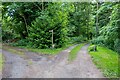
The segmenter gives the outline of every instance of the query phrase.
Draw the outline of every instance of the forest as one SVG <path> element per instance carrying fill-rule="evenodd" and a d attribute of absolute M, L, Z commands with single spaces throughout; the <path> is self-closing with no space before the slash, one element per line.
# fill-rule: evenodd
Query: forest
<path fill-rule="evenodd" d="M 5 45 L 8 45 L 14 47 L 18 47 L 28 49 L 32 50 L 31 51 L 55 54 L 64 49 L 66 49 L 63 47 L 67 47 L 76 44 L 88 43 L 91 45 L 96 46 L 97 50 L 102 49 L 107 49 L 104 51 L 110 50 L 116 53 L 112 53 L 115 54 L 119 55 L 120 53 L 120 2 L 3 2 L 0 8 L 2 12 L 2 15 L 0 15 L 1 20 L 2 24 L 0 24 L 2 29 L 0 34 L 2 38 L 1 42 Z M 105 75 L 105 76 L 109 76 L 116 77 L 117 73 L 115 71 L 112 75 L 109 70 Z M 77 47 L 76 50 L 72 50 L 74 54 L 77 50 Z M 80 45 L 78 48 L 82 46 L 84 45 Z M 101 54 L 104 53 L 103 51 Z M 103 47 L 105 48 L 100 48 Z M 57 50 L 58 52 L 56 53 Z"/>
<path fill-rule="evenodd" d="M 109 2 L 103 3 L 98 3 L 98 7 L 96 3 L 90 3 L 86 2 L 82 3 L 78 2 L 70 3 L 63 2 L 65 3 L 60 2 L 58 3 L 46 2 L 42 3 L 36 2 L 32 3 L 26 2 L 28 3 L 22 2 L 24 3 L 3 3 L 2 8 L 2 38 L 3 42 L 10 42 L 14 43 L 15 46 L 27 46 L 35 48 L 39 48 L 43 49 L 46 48 L 50 48 L 52 44 L 51 43 L 51 36 L 52 34 L 48 31 L 53 30 L 54 34 L 54 38 L 53 41 L 55 45 L 56 49 L 63 46 L 70 42 L 74 42 L 91 41 L 91 43 L 96 44 L 103 45 L 109 48 L 118 52 L 120 52 L 120 26 L 120 10 L 120 6 L 119 2 L 115 2 L 113 3 Z"/>

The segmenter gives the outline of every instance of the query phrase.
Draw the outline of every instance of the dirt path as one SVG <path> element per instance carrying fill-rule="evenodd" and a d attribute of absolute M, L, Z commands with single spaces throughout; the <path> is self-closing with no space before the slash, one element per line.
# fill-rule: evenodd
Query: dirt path
<path fill-rule="evenodd" d="M 103 76 L 101 72 L 99 71 L 101 70 L 98 70 L 92 61 L 91 57 L 89 56 L 91 55 L 89 55 L 87 50 L 89 45 L 88 44 L 84 46 L 83 46 L 79 52 L 78 53 L 77 59 L 73 62 L 71 62 L 73 63 L 69 65 L 72 66 L 73 66 L 74 69 L 71 71 L 74 72 L 73 75 L 73 77 L 88 78 L 103 78 Z"/>
<path fill-rule="evenodd" d="M 65 64 L 67 60 L 67 57 L 69 53 L 69 52 L 77 45 L 67 48 L 69 49 L 64 50 L 60 53 L 52 58 L 53 59 L 45 60 L 45 59 L 42 61 L 36 61 L 38 62 L 34 61 L 33 64 L 35 65 L 30 65 L 28 69 L 29 69 L 26 74 L 28 75 L 24 76 L 25 77 L 29 77 L 34 78 L 32 77 L 37 78 L 58 78 L 53 75 L 56 74 L 56 73 L 51 72 L 57 69 L 55 68 L 60 66 L 57 64 L 61 63 Z M 58 71 L 59 71 L 58 69 L 57 73 Z M 36 74 L 33 74 L 34 73 Z"/>
<path fill-rule="evenodd" d="M 68 56 L 69 52 L 77 45 L 67 48 L 69 49 L 64 50 L 60 53 L 57 55 L 53 57 L 54 56 L 44 55 L 39 55 L 31 52 L 25 51 L 25 57 L 20 57 L 19 55 L 13 54 L 7 51 L 4 51 L 3 49 L 3 54 L 4 54 L 6 58 L 5 67 L 3 73 L 3 77 L 22 78 L 99 78 L 103 77 L 102 73 L 100 72 L 92 62 L 90 57 L 88 53 L 87 52 L 88 45 L 83 46 L 81 50 L 80 50 L 76 59 L 72 63 L 68 63 Z"/>
<path fill-rule="evenodd" d="M 77 58 L 74 62 L 70 63 L 68 63 L 67 59 L 67 56 L 65 56 L 66 58 L 62 59 L 61 61 L 56 64 L 58 65 L 55 65 L 48 70 L 44 73 L 45 76 L 43 77 L 52 78 L 103 78 L 103 75 L 102 74 L 96 67 L 93 63 L 90 56 L 87 51 L 87 49 L 89 45 L 84 45 L 86 46 L 83 46 L 81 50 L 79 52 Z"/>
<path fill-rule="evenodd" d="M 25 60 L 21 57 L 19 55 L 13 54 L 7 51 L 4 50 L 2 51 L 5 57 L 5 61 L 4 66 L 3 73 L 2 77 L 7 78 L 21 78 L 21 77 L 25 75 L 23 74 L 27 67 L 27 65 L 28 65 L 26 60 Z"/>

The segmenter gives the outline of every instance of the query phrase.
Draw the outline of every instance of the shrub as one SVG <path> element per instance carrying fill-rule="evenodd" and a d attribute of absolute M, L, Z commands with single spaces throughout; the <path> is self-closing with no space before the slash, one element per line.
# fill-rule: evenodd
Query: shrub
<path fill-rule="evenodd" d="M 82 35 L 78 37 L 69 37 L 69 39 L 70 39 L 72 43 L 78 43 L 86 41 L 86 37 L 85 39 Z"/>
<path fill-rule="evenodd" d="M 120 39 L 116 39 L 114 42 L 114 48 L 119 54 L 120 52 Z"/>
<path fill-rule="evenodd" d="M 97 37 L 99 38 L 95 38 L 92 40 L 91 41 L 92 44 L 104 45 L 104 37 L 102 36 Z"/>
<path fill-rule="evenodd" d="M 67 19 L 64 19 L 66 15 L 61 15 L 61 13 L 59 13 L 55 12 L 54 15 L 55 16 L 49 15 L 51 13 L 52 14 L 51 12 L 49 13 L 46 11 L 45 10 L 44 14 L 43 14 L 35 19 L 35 21 L 33 21 L 29 29 L 29 33 L 30 31 L 28 38 L 31 44 L 32 43 L 34 44 L 32 45 L 33 47 L 42 49 L 46 48 L 50 48 L 52 45 L 52 39 L 51 41 L 52 36 L 52 32 L 49 31 L 52 30 L 53 30 L 53 42 L 57 48 L 60 47 L 64 46 L 64 45 L 66 42 L 67 37 L 67 33 L 66 26 L 68 22 Z M 61 16 L 61 19 L 58 18 Z"/>
<path fill-rule="evenodd" d="M 15 42 L 11 43 L 9 43 L 13 46 L 29 46 L 29 41 L 26 39 L 22 39 Z"/>
<path fill-rule="evenodd" d="M 12 32 L 2 30 L 2 40 L 5 41 L 6 41 L 13 38 L 13 36 L 14 38 L 13 33 L 10 33 Z"/>

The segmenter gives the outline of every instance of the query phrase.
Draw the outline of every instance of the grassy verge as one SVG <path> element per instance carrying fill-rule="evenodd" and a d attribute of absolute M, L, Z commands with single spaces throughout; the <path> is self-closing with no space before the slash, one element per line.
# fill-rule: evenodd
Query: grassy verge
<path fill-rule="evenodd" d="M 0 49 L 2 49 L 2 43 L 0 41 Z"/>
<path fill-rule="evenodd" d="M 118 54 L 115 52 L 105 47 L 97 46 L 98 51 L 94 52 L 94 51 L 89 52 L 89 54 L 90 54 L 92 58 L 94 63 L 96 64 L 97 68 L 101 69 L 101 70 L 103 73 L 105 77 L 115 78 L 118 77 Z M 90 47 L 89 48 L 90 50 Z"/>
<path fill-rule="evenodd" d="M 28 50 L 34 52 L 44 54 L 51 54 L 53 55 L 57 54 L 63 50 L 73 45 L 74 44 L 68 44 L 68 45 L 61 48 L 53 49 L 37 49 L 27 48 Z"/>
<path fill-rule="evenodd" d="M 5 46 L 1 47 L 5 50 L 6 50 L 15 54 L 17 54 L 23 56 L 24 54 L 24 52 L 17 50 L 9 46 Z"/>
<path fill-rule="evenodd" d="M 67 44 L 67 45 L 61 48 L 59 48 L 55 49 L 57 48 L 53 49 L 48 48 L 50 49 L 42 49 L 32 48 L 24 46 L 17 46 L 20 48 L 26 49 L 26 50 L 38 53 L 43 54 L 50 54 L 54 55 L 57 54 L 63 50 L 64 50 L 69 47 L 75 44 Z M 19 50 L 15 49 L 17 47 L 14 47 L 5 45 L 4 44 L 3 49 L 13 53 L 16 54 L 23 56 L 24 56 L 24 52 Z"/>
<path fill-rule="evenodd" d="M 78 52 L 82 47 L 82 46 L 86 44 L 84 43 L 82 43 L 78 45 L 74 48 L 73 48 L 69 54 L 68 59 L 69 61 L 73 61 L 76 57 Z"/>
<path fill-rule="evenodd" d="M 0 71 L 2 71 L 3 62 L 2 58 L 2 54 L 0 52 Z"/>

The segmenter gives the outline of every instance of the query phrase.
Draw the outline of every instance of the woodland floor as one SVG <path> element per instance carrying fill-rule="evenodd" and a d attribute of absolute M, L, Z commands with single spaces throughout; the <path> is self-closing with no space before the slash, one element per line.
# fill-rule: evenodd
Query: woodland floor
<path fill-rule="evenodd" d="M 96 67 L 92 61 L 90 55 L 88 53 L 87 49 L 89 45 L 88 44 L 84 46 L 83 46 L 78 53 L 77 57 L 73 62 L 69 62 L 68 59 L 69 52 L 77 45 L 69 47 L 68 49 L 64 50 L 57 55 L 53 56 L 49 55 L 44 55 L 31 52 L 28 51 L 23 49 L 15 48 L 19 51 L 21 51 L 25 53 L 26 54 L 21 56 L 16 54 L 15 54 L 3 49 L 2 52 L 5 57 L 4 69 L 3 70 L 2 77 L 5 78 L 102 78 L 104 77 L 100 71 L 100 70 L 96 68 Z"/>

